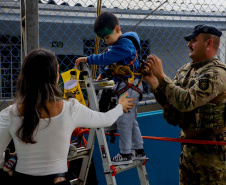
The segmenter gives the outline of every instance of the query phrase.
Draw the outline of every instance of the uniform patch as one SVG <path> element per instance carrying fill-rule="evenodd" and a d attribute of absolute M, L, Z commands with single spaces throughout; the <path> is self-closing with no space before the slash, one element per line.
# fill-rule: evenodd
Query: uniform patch
<path fill-rule="evenodd" d="M 209 88 L 209 79 L 200 79 L 199 82 L 199 87 L 201 90 L 205 90 Z"/>

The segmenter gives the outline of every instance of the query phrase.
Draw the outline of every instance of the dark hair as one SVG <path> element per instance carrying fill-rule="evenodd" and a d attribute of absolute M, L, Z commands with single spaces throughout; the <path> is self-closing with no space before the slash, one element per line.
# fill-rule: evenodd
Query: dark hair
<path fill-rule="evenodd" d="M 20 74 L 18 78 L 16 99 L 17 103 L 23 105 L 23 119 L 22 124 L 17 131 L 17 135 L 23 142 L 28 143 L 37 143 L 34 141 L 33 134 L 39 123 L 41 116 L 41 111 L 43 110 L 50 116 L 49 111 L 46 105 L 47 102 L 54 102 L 62 100 L 62 92 L 57 83 L 57 78 L 59 74 L 58 66 L 58 62 L 55 55 L 50 51 L 46 49 L 40 49 L 34 50 L 27 55 L 24 60 L 22 66 Z"/>
<path fill-rule="evenodd" d="M 220 41 L 220 37 L 216 36 L 217 35 L 203 33 L 203 37 L 204 41 L 207 41 L 209 39 L 213 39 L 213 47 L 216 51 L 217 50 L 219 49 Z"/>
<path fill-rule="evenodd" d="M 98 15 L 94 23 L 94 32 L 97 33 L 101 30 L 105 28 L 107 28 L 111 30 L 111 31 L 114 30 L 115 26 L 118 25 L 119 25 L 119 23 L 118 19 L 113 13 L 109 12 L 102 12 L 102 13 Z"/>

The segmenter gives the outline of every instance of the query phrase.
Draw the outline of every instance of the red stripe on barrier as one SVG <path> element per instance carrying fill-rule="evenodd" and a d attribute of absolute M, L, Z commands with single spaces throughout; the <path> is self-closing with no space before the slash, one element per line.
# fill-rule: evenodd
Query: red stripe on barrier
<path fill-rule="evenodd" d="M 159 140 L 166 141 L 177 142 L 186 143 L 201 144 L 217 145 L 226 145 L 226 142 L 220 141 L 216 141 L 200 140 L 189 139 L 175 138 L 159 137 L 146 136 L 142 136 L 142 138 L 146 139 Z M 116 136 L 120 136 L 120 134 L 115 133 L 114 135 Z M 105 135 L 110 135 L 109 133 L 105 133 Z"/>

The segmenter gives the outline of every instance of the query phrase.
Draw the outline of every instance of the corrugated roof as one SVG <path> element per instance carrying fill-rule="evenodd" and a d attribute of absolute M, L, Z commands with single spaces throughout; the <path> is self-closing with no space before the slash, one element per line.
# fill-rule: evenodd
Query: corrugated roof
<path fill-rule="evenodd" d="M 163 6 L 159 8 L 159 10 L 166 11 L 170 11 L 183 12 L 181 11 L 190 12 L 212 12 L 225 13 L 226 11 L 226 0 L 214 0 L 216 1 L 210 0 L 168 0 L 168 2 L 163 5 Z M 102 7 L 108 8 L 110 9 L 114 8 L 123 9 L 133 9 L 138 10 L 136 9 L 145 10 L 152 10 L 159 6 L 159 5 L 165 1 L 166 0 L 111 0 L 105 0 L 103 1 L 102 2 Z M 54 3 L 58 5 L 78 6 L 89 7 L 97 7 L 97 0 L 44 0 L 40 0 L 40 2 L 45 3 Z"/>

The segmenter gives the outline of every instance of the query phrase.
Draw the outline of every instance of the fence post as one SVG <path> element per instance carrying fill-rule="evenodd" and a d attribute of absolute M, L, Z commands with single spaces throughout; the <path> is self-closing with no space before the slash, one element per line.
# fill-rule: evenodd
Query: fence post
<path fill-rule="evenodd" d="M 21 39 L 22 37 L 21 52 L 22 50 L 21 57 L 22 61 L 27 54 L 34 49 L 38 48 L 39 46 L 39 30 L 38 11 L 38 1 L 25 0 L 21 0 L 21 9 Z"/>

